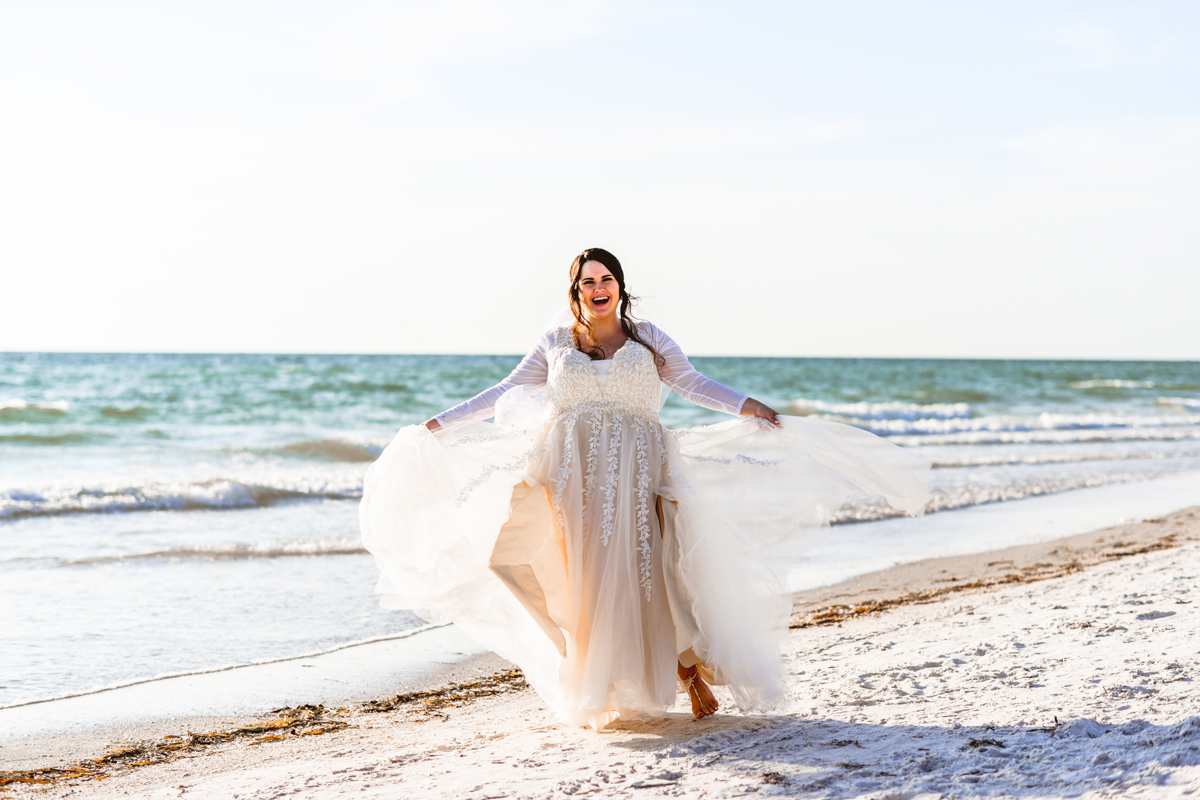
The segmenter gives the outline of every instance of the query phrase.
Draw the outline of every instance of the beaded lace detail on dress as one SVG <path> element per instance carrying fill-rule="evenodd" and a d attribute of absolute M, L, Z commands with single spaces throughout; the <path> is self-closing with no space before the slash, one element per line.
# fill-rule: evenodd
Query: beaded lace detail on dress
<path fill-rule="evenodd" d="M 657 468 L 667 464 L 659 416 L 660 378 L 651 352 L 633 339 L 626 342 L 614 356 L 605 388 L 601 390 L 591 358 L 577 349 L 571 329 L 563 327 L 555 331 L 548 357 L 548 394 L 555 414 L 569 431 L 579 424 L 587 425 L 587 453 L 575 454 L 576 438 L 570 435 L 564 438 L 558 472 L 553 481 L 553 499 L 560 532 L 563 518 L 562 502 L 576 456 L 580 456 L 584 472 L 584 509 L 601 499 L 600 544 L 607 546 L 615 532 L 617 491 L 619 482 L 622 448 L 633 448 L 637 466 L 635 521 L 640 582 L 646 601 L 652 597 L 653 571 L 650 517 L 652 502 L 650 495 L 651 475 L 649 443 L 652 436 L 661 454 Z M 608 448 L 601 482 L 597 455 L 606 412 L 608 416 Z"/>
<path fill-rule="evenodd" d="M 547 386 L 550 401 L 559 415 L 601 402 L 610 409 L 618 408 L 657 423 L 661 382 L 651 352 L 633 340 L 628 341 L 615 353 L 605 389 L 602 393 L 590 357 L 576 349 L 572 331 L 565 327 L 555 331 L 553 344 L 548 355 L 549 364 Z"/>

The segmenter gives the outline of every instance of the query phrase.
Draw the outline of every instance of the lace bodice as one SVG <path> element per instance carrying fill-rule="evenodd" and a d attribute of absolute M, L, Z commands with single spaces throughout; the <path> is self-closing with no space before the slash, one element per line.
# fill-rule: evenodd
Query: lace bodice
<path fill-rule="evenodd" d="M 506 379 L 435 418 L 442 426 L 492 417 L 497 401 L 513 387 L 547 385 L 553 403 L 560 412 L 587 402 L 612 402 L 649 419 L 656 419 L 660 402 L 659 383 L 664 384 L 684 398 L 706 408 L 736 415 L 747 397 L 699 373 L 672 339 L 651 323 L 639 322 L 639 334 L 656 349 L 665 362 L 657 367 L 651 353 L 637 342 L 629 341 L 616 353 L 603 393 L 588 356 L 575 350 L 569 327 L 548 331 Z"/>
<path fill-rule="evenodd" d="M 604 390 L 602 390 L 591 358 L 577 349 L 570 329 L 564 327 L 555 331 L 548 355 L 548 369 L 547 386 L 550 400 L 557 414 L 567 413 L 592 403 L 601 402 L 651 420 L 657 420 L 660 396 L 660 380 L 652 354 L 642 345 L 630 339 L 614 355 Z"/>

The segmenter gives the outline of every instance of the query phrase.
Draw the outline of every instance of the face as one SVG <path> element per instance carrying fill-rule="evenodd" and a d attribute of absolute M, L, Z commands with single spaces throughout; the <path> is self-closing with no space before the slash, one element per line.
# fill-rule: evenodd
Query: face
<path fill-rule="evenodd" d="M 620 292 L 617 280 L 603 264 L 594 260 L 583 263 L 579 285 L 579 295 L 582 308 L 585 314 L 590 317 L 601 319 L 617 313 L 620 299 Z"/>

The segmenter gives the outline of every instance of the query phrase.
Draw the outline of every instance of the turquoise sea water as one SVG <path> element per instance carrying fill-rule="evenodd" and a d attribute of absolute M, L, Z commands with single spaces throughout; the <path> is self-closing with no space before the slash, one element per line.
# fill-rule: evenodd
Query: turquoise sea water
<path fill-rule="evenodd" d="M 365 469 L 400 426 L 416 423 L 500 380 L 519 359 L 515 356 L 0 354 L 0 707 L 164 674 L 301 654 L 411 628 L 416 617 L 378 609 L 373 594 L 376 568 L 357 542 L 356 506 Z M 934 463 L 932 511 L 1107 484 L 1141 481 L 1200 470 L 1200 363 L 832 359 L 696 358 L 695 364 L 708 375 L 791 413 L 816 415 L 860 426 L 914 449 Z M 671 396 L 661 414 L 669 427 L 717 422 L 722 417 Z M 874 519 L 889 512 L 868 497 L 843 507 L 840 522 Z"/>

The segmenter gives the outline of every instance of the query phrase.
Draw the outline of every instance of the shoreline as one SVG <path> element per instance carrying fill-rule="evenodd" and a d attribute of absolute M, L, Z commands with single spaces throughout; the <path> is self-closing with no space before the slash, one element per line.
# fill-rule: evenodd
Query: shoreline
<path fill-rule="evenodd" d="M 1176 546 L 1187 523 L 1200 519 L 1200 506 L 1191 506 L 1157 518 L 1118 525 L 1091 532 L 971 554 L 924 559 L 857 576 L 830 585 L 793 592 L 792 629 L 835 623 L 854 616 L 877 613 L 899 605 L 938 602 L 960 592 L 989 591 L 1010 584 L 1034 583 L 1084 570 L 1115 559 Z"/>
<path fill-rule="evenodd" d="M 1027 583 L 1071 576 L 1095 569 L 1200 541 L 1200 506 L 1192 506 L 1163 517 L 1041 543 L 1000 549 L 978 554 L 938 558 L 898 565 L 827 586 L 793 593 L 793 637 L 874 619 L 879 620 L 897 612 L 923 613 L 917 606 L 946 605 L 952 600 L 970 604 L 991 593 L 1024 589 Z M 202 730 L 219 739 L 248 725 L 264 723 L 264 713 L 161 715 L 165 701 L 155 718 L 121 722 L 81 723 L 76 730 L 37 734 L 0 741 L 2 771 L 64 769 L 71 764 L 100 757 L 114 749 L 136 747 Z M 361 687 L 356 700 L 339 702 L 336 697 L 298 696 L 289 705 L 312 708 L 334 699 L 326 713 L 349 713 L 351 718 L 381 710 L 399 713 L 395 691 L 444 695 L 511 669 L 512 665 L 476 646 L 474 651 L 458 649 L 453 664 L 438 659 L 448 648 L 469 648 L 470 643 L 451 627 L 425 631 L 425 660 L 418 664 L 413 660 L 387 679 L 392 682 L 387 692 Z M 354 660 L 372 670 L 380 658 L 361 658 L 387 642 L 375 642 L 308 659 L 314 663 L 329 655 L 328 665 L 287 664 L 291 671 L 310 669 L 335 675 Z M 540 701 L 530 690 L 523 691 L 526 714 L 539 714 Z M 137 686 L 105 692 L 119 705 L 122 694 Z M 157 684 L 203 679 L 202 675 L 165 679 Z M 10 722 L 17 708 L 0 711 L 0 723 Z M 126 774 L 119 759 L 110 768 L 114 774 Z M 299 728 L 321 721 L 313 718 L 292 725 Z M 546 724 L 555 725 L 543 708 L 540 714 Z M 327 733 L 338 729 L 340 724 L 314 732 Z M 274 665 L 256 665 L 238 670 L 255 670 Z M 158 697 L 160 702 L 175 696 L 168 692 Z M 853 613 L 857 604 L 866 604 L 866 610 Z M 731 713 L 726 720 L 743 719 Z M 244 746 L 224 743 L 220 747 Z"/>
<path fill-rule="evenodd" d="M 232 664 L 210 668 L 185 671 L 161 675 L 59 696 L 22 702 L 0 707 L 0 712 L 32 706 L 76 699 L 163 681 L 200 676 L 245 669 L 249 669 L 305 659 L 311 659 L 345 650 L 381 643 L 405 639 L 439 628 L 449 626 L 450 622 L 439 624 L 429 624 L 395 634 L 374 637 L 360 641 L 354 641 L 324 650 L 296 655 L 273 658 L 242 664 Z"/>

